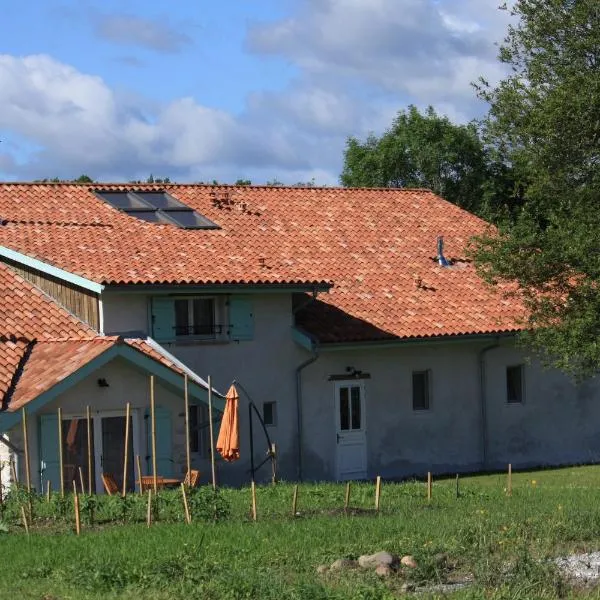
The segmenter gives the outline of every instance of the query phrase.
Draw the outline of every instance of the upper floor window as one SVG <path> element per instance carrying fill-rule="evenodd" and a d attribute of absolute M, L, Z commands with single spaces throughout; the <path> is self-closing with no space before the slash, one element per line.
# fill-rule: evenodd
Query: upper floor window
<path fill-rule="evenodd" d="M 216 305 L 215 298 L 204 298 L 195 298 L 175 299 L 174 305 L 175 309 L 175 334 L 177 337 L 192 336 L 212 338 L 221 333 L 222 326 L 216 323 Z"/>
<path fill-rule="evenodd" d="M 523 403 L 524 395 L 524 365 L 515 365 L 506 367 L 506 379 L 507 399 L 507 403 L 514 404 L 519 404 Z"/>
<path fill-rule="evenodd" d="M 414 371 L 412 374 L 412 402 L 413 410 L 417 411 L 428 410 L 430 409 L 430 373 L 429 369 L 424 371 Z"/>
<path fill-rule="evenodd" d="M 254 338 L 254 310 L 252 297 L 242 295 L 188 296 L 180 295 L 157 295 L 150 298 L 151 336 L 160 343 L 188 342 L 213 340 L 217 342 L 232 341 L 248 341 Z"/>

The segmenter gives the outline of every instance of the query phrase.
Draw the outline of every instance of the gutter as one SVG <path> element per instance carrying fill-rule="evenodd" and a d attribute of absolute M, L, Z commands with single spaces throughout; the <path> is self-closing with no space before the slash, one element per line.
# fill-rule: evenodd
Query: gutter
<path fill-rule="evenodd" d="M 481 429 L 482 463 L 482 467 L 485 468 L 488 461 L 488 430 L 487 407 L 486 371 L 485 368 L 485 355 L 490 351 L 499 347 L 500 343 L 500 338 L 498 337 L 493 344 L 486 346 L 479 351 L 478 356 L 478 363 L 480 386 Z"/>

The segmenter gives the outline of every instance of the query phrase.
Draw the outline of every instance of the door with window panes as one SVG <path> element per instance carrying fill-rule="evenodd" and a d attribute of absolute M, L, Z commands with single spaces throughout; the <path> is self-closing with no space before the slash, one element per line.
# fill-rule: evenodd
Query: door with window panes
<path fill-rule="evenodd" d="M 366 428 L 364 382 L 335 382 L 336 438 L 336 467 L 338 480 L 361 479 L 367 477 Z"/>

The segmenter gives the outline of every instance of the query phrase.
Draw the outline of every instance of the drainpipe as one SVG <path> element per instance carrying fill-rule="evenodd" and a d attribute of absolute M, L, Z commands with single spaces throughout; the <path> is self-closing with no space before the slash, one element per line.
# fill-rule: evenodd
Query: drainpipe
<path fill-rule="evenodd" d="M 317 343 L 313 340 L 312 347 L 312 356 L 300 364 L 295 370 L 296 384 L 296 416 L 297 420 L 296 427 L 297 431 L 296 435 L 297 439 L 297 477 L 298 481 L 303 481 L 303 430 L 302 423 L 303 419 L 302 406 L 302 371 L 313 363 L 319 358 L 318 347 Z M 318 290 L 314 288 L 310 297 L 304 302 L 293 310 L 294 315 L 301 310 L 316 300 L 318 295 Z"/>
<path fill-rule="evenodd" d="M 479 352 L 478 359 L 480 386 L 481 427 L 482 443 L 482 467 L 485 468 L 488 460 L 488 433 L 486 379 L 485 362 L 485 355 L 490 351 L 498 347 L 499 345 L 499 338 L 496 339 L 494 343 L 483 348 Z"/>
<path fill-rule="evenodd" d="M 297 442 L 298 446 L 297 459 L 297 475 L 298 481 L 303 481 L 303 450 L 302 405 L 302 371 L 310 365 L 314 363 L 319 357 L 318 346 L 314 343 L 312 352 L 312 356 L 302 363 L 296 368 L 296 401 L 297 423 Z"/>

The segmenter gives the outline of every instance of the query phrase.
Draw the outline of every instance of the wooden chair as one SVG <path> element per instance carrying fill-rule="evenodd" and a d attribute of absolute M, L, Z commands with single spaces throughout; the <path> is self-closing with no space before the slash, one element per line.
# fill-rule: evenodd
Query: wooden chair
<path fill-rule="evenodd" d="M 153 490 L 154 486 L 154 476 L 150 475 L 151 476 L 141 476 L 140 480 L 141 490 L 143 492 L 150 490 Z M 160 476 L 157 476 L 157 488 L 164 488 L 164 477 Z"/>
<path fill-rule="evenodd" d="M 108 495 L 115 495 L 119 493 L 119 489 L 113 475 L 109 473 L 102 473 L 101 476 L 102 480 L 105 490 Z"/>
<path fill-rule="evenodd" d="M 183 482 L 185 486 L 193 488 L 197 487 L 201 476 L 201 472 L 197 470 L 192 469 L 187 472 Z"/>

